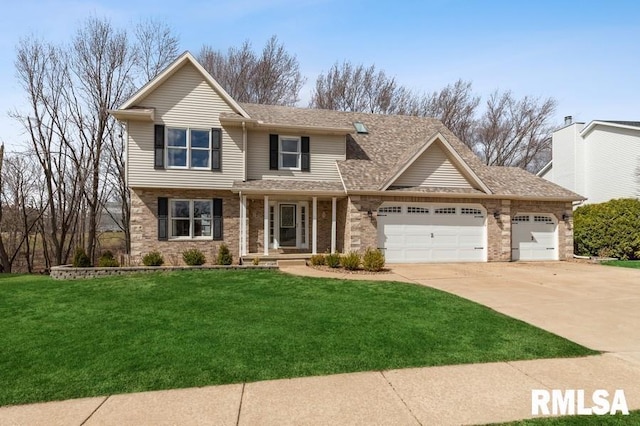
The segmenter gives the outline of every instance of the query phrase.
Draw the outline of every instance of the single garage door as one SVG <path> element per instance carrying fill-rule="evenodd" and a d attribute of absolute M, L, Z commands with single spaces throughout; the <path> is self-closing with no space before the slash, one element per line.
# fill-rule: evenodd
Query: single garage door
<path fill-rule="evenodd" d="M 479 205 L 441 205 L 420 203 L 407 204 L 386 202 L 379 208 L 377 217 L 378 245 L 385 252 L 386 261 L 390 263 L 460 262 L 486 262 L 486 211 Z"/>
<path fill-rule="evenodd" d="M 512 218 L 512 260 L 524 260 L 528 261 L 545 260 L 558 260 L 558 250 L 557 223 L 555 219 L 552 215 L 544 214 L 518 214 Z"/>

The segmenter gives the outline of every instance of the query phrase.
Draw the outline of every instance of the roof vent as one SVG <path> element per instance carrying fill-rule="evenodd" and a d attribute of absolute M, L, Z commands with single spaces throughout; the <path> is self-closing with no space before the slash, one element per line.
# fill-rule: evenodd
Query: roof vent
<path fill-rule="evenodd" d="M 572 116 L 565 116 L 564 118 L 564 122 L 565 126 L 571 125 L 573 121 L 572 118 Z"/>
<path fill-rule="evenodd" d="M 353 123 L 357 133 L 360 134 L 368 134 L 368 131 L 364 124 L 361 122 L 355 122 Z"/>

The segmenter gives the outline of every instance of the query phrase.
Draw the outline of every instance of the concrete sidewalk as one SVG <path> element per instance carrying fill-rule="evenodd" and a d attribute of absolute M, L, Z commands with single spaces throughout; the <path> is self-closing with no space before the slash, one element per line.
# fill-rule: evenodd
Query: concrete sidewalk
<path fill-rule="evenodd" d="M 137 393 L 0 408 L 0 424 L 5 425 L 206 425 L 353 425 L 438 425 L 481 424 L 531 418 L 531 389 L 585 389 L 587 407 L 591 406 L 590 397 L 594 389 L 624 390 L 629 409 L 640 409 L 640 366 L 611 354 L 592 357 L 492 363 L 356 373 L 174 390 Z"/>

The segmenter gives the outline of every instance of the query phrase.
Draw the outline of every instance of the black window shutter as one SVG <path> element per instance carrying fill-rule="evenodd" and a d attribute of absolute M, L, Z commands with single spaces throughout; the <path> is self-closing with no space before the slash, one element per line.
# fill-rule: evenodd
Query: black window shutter
<path fill-rule="evenodd" d="M 270 170 L 278 170 L 278 134 L 269 134 L 270 146 L 270 153 L 269 157 L 270 165 Z"/>
<path fill-rule="evenodd" d="M 310 171 L 310 138 L 306 136 L 301 136 L 301 171 Z"/>
<path fill-rule="evenodd" d="M 213 240 L 223 240 L 223 213 L 222 209 L 223 205 L 223 199 L 219 198 L 213 198 Z"/>
<path fill-rule="evenodd" d="M 211 128 L 211 169 L 217 171 L 221 170 L 221 152 L 222 134 L 220 128 Z"/>
<path fill-rule="evenodd" d="M 158 221 L 158 240 L 163 241 L 168 240 L 168 198 L 164 197 L 159 197 L 157 201 L 158 207 L 157 215 Z"/>
<path fill-rule="evenodd" d="M 164 153 L 165 125 L 154 125 L 154 168 L 159 169 L 164 169 Z"/>

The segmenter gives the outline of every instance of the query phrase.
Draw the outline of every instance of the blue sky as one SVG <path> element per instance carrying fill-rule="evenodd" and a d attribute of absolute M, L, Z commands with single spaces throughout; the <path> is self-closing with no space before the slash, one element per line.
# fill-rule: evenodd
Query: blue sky
<path fill-rule="evenodd" d="M 204 43 L 222 49 L 239 45 L 247 38 L 259 49 L 273 33 L 298 59 L 308 83 L 301 93 L 301 106 L 306 106 L 317 75 L 325 71 L 335 62 L 347 59 L 354 63 L 373 64 L 415 91 L 434 91 L 460 78 L 472 81 L 476 92 L 486 98 L 495 89 L 510 89 L 518 96 L 554 97 L 559 102 L 555 122 L 561 123 L 564 115 L 583 121 L 599 119 L 640 120 L 640 1 L 466 1 L 444 0 L 401 1 L 297 0 L 234 0 L 173 2 L 162 0 L 152 2 L 132 0 L 54 1 L 21 0 L 4 5 L 0 21 L 0 141 L 14 148 L 22 138 L 19 127 L 7 115 L 8 110 L 24 108 L 24 96 L 16 80 L 14 67 L 15 47 L 20 38 L 33 34 L 54 42 L 67 42 L 83 20 L 89 16 L 108 17 L 115 26 L 125 26 L 150 16 L 167 22 L 179 35 L 182 49 L 196 53 Z"/>

